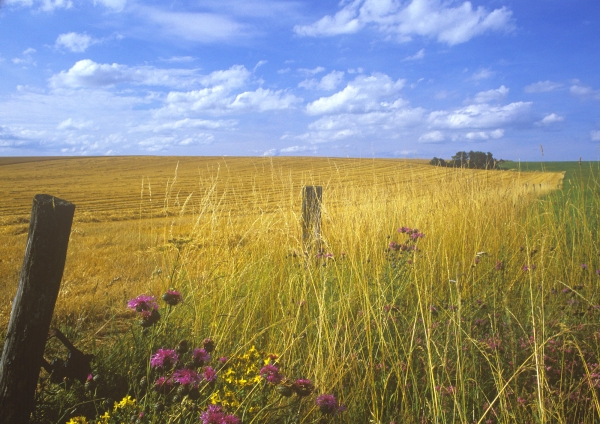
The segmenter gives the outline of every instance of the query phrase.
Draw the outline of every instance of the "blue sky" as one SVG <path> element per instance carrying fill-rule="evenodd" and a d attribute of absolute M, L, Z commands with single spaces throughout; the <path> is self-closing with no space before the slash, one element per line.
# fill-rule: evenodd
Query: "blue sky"
<path fill-rule="evenodd" d="M 596 0 L 474 0 L 470 2 L 446 0 L 204 0 L 200 1 L 84 0 L 0 0 L 0 155 L 113 155 L 136 154 L 179 155 L 288 155 L 369 157 L 448 158 L 459 150 L 491 151 L 496 158 L 525 160 L 598 160 L 600 155 L 600 2 Z"/>

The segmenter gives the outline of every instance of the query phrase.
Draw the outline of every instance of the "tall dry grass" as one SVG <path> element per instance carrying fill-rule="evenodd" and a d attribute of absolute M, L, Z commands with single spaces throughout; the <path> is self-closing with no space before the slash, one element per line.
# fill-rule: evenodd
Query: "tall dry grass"
<path fill-rule="evenodd" d="M 570 196 L 552 196 L 563 175 L 438 169 L 416 164 L 330 161 L 315 166 L 306 161 L 300 170 L 265 160 L 242 171 L 220 166 L 198 173 L 198 188 L 182 190 L 179 172 L 157 188 L 145 178 L 140 186 L 138 216 L 106 244 L 107 251 L 118 248 L 120 261 L 103 264 L 140 277 L 115 280 L 111 300 L 105 302 L 99 289 L 60 299 L 59 313 L 77 305 L 80 319 L 96 307 L 104 321 L 95 321 L 81 336 L 81 343 L 97 340 L 98 368 L 115 384 L 114 393 L 133 393 L 144 399 L 138 385 L 142 364 L 157 346 L 174 346 L 183 337 L 198 345 L 204 337 L 213 337 L 220 355 L 243 352 L 253 345 L 280 355 L 287 374 L 312 378 L 319 393 L 335 393 L 349 408 L 336 419 L 341 422 L 576 422 L 598 421 L 597 376 L 598 350 L 597 240 L 595 187 L 572 188 Z M 124 309 L 125 300 L 141 293 L 159 295 L 172 287 L 182 292 L 185 303 L 164 321 L 160 338 L 149 344 L 140 342 L 138 332 L 124 333 L 123 319 L 134 317 Z M 301 244 L 299 208 L 302 185 L 323 185 L 322 234 L 324 255 Z M 284 416 L 268 409 L 254 416 L 254 422 L 312 422 L 317 419 L 315 408 L 305 403 L 302 415 Z M 174 404 L 153 422 L 183 422 Z M 426 236 L 412 243 L 399 227 L 417 228 Z M 418 250 L 394 250 L 392 243 L 416 245 Z M 99 232 L 112 227 L 92 222 Z M 72 321 L 62 321 L 76 335 Z"/>

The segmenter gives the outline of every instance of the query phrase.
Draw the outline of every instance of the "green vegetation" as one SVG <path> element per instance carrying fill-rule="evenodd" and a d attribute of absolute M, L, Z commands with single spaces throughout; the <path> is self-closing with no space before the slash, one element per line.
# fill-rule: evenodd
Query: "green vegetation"
<path fill-rule="evenodd" d="M 470 152 L 459 151 L 454 155 L 450 161 L 446 161 L 443 159 L 435 157 L 430 161 L 430 165 L 457 168 L 483 169 L 485 170 L 494 169 L 498 169 L 500 164 L 504 161 L 495 159 L 490 151 L 486 153 L 478 151 L 468 151 Z"/>

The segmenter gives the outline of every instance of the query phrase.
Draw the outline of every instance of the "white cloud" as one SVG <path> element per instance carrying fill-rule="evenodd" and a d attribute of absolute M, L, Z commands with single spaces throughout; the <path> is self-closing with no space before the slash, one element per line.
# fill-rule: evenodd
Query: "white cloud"
<path fill-rule="evenodd" d="M 404 61 L 411 61 L 422 60 L 425 56 L 425 49 L 421 49 L 420 51 L 413 55 L 409 56 L 404 59 Z"/>
<path fill-rule="evenodd" d="M 60 130 L 79 130 L 91 127 L 94 123 L 91 121 L 77 120 L 78 119 L 69 118 L 58 124 L 57 129 Z"/>
<path fill-rule="evenodd" d="M 281 154 L 282 153 L 297 153 L 311 151 L 313 152 L 317 150 L 316 146 L 309 146 L 305 145 L 303 146 L 295 145 L 293 146 L 292 146 L 280 149 Z"/>
<path fill-rule="evenodd" d="M 12 59 L 13 64 L 24 65 L 29 65 L 36 66 L 37 64 L 35 60 L 33 58 L 33 54 L 36 53 L 36 49 L 32 48 L 28 48 L 22 52 L 21 57 L 17 57 Z"/>
<path fill-rule="evenodd" d="M 302 99 L 288 93 L 283 90 L 273 91 L 269 89 L 258 88 L 256 91 L 247 91 L 237 95 L 235 99 L 228 107 L 234 110 L 256 110 L 262 112 L 270 110 L 279 110 L 291 108 L 295 106 L 295 104 L 302 102 Z"/>
<path fill-rule="evenodd" d="M 504 136 L 504 129 L 497 129 L 492 131 L 481 131 L 469 132 L 465 134 L 465 138 L 470 141 L 485 141 L 491 139 L 498 139 Z"/>
<path fill-rule="evenodd" d="M 95 40 L 90 36 L 86 34 L 80 34 L 73 32 L 61 34 L 57 37 L 55 44 L 56 48 L 64 48 L 69 50 L 73 52 L 79 53 L 83 52 L 91 45 L 97 42 L 97 40 Z"/>
<path fill-rule="evenodd" d="M 52 76 L 49 80 L 51 88 L 87 88 L 113 86 L 117 84 L 126 83 L 141 85 L 176 87 L 184 87 L 198 83 L 199 77 L 196 70 L 180 69 L 161 69 L 149 66 L 130 67 L 116 63 L 110 64 L 99 64 L 89 59 L 77 61 L 68 71 L 63 71 Z"/>
<path fill-rule="evenodd" d="M 546 80 L 547 81 L 540 81 L 529 85 L 524 88 L 525 93 L 535 93 L 550 92 L 560 88 L 564 85 L 563 84 L 550 81 Z"/>
<path fill-rule="evenodd" d="M 549 125 L 555 123 L 564 121 L 564 117 L 556 114 L 557 113 L 551 113 L 543 118 L 538 124 L 541 125 Z"/>
<path fill-rule="evenodd" d="M 260 67 L 264 65 L 269 62 L 266 60 L 261 60 L 254 66 L 253 71 L 254 72 Z"/>
<path fill-rule="evenodd" d="M 315 75 L 317 74 L 325 71 L 325 68 L 321 66 L 318 66 L 313 69 L 301 68 L 298 69 L 298 73 L 299 72 L 306 75 Z"/>
<path fill-rule="evenodd" d="M 530 111 L 532 102 L 516 102 L 503 106 L 491 106 L 488 104 L 482 104 L 470 105 L 463 108 L 452 111 L 434 111 L 429 114 L 429 121 L 432 126 L 437 128 L 454 129 L 462 129 L 491 128 L 525 122 L 529 120 Z"/>
<path fill-rule="evenodd" d="M 135 10 L 142 16 L 158 26 L 165 35 L 178 39 L 204 43 L 224 42 L 236 39 L 248 39 L 251 35 L 248 27 L 235 21 L 229 17 L 224 15 L 213 13 L 173 12 L 145 6 L 136 6 Z"/>
<path fill-rule="evenodd" d="M 478 103 L 485 103 L 496 102 L 501 100 L 505 98 L 509 91 L 510 90 L 503 85 L 497 89 L 494 89 L 477 93 L 473 98 L 473 102 Z"/>
<path fill-rule="evenodd" d="M 73 5 L 71 0 L 6 0 L 6 5 L 13 5 L 25 7 L 37 7 L 41 10 L 47 12 L 52 12 L 57 9 L 67 9 L 72 7 Z"/>
<path fill-rule="evenodd" d="M 592 87 L 581 84 L 579 80 L 574 80 L 570 88 L 570 93 L 577 96 L 582 97 L 590 97 L 594 99 L 600 99 L 600 90 L 594 90 Z"/>
<path fill-rule="evenodd" d="M 308 104 L 306 109 L 308 114 L 313 115 L 346 112 L 356 113 L 372 111 L 382 109 L 391 109 L 398 108 L 406 103 L 402 100 L 397 98 L 393 99 L 403 87 L 405 82 L 404 80 L 393 81 L 389 76 L 379 73 L 375 73 L 371 76 L 359 75 L 342 90 L 328 97 L 323 97 Z M 383 100 L 391 98 L 391 104 Z"/>
<path fill-rule="evenodd" d="M 590 131 L 590 137 L 592 141 L 600 141 L 600 130 Z"/>
<path fill-rule="evenodd" d="M 481 69 L 473 74 L 470 79 L 476 81 L 482 81 L 480 80 L 488 79 L 495 75 L 495 73 L 489 69 Z"/>
<path fill-rule="evenodd" d="M 419 137 L 419 143 L 439 143 L 444 142 L 446 138 L 443 132 L 439 131 L 434 131 L 424 134 Z"/>
<path fill-rule="evenodd" d="M 315 79 L 307 79 L 299 83 L 298 86 L 303 88 L 310 89 L 317 89 L 326 91 L 330 91 L 336 89 L 342 82 L 344 78 L 344 72 L 340 71 L 332 71 L 332 72 L 322 77 L 320 81 L 318 81 Z"/>
<path fill-rule="evenodd" d="M 234 92 L 248 84 L 251 74 L 244 66 L 236 65 L 227 70 L 216 71 L 199 79 L 199 83 L 206 88 L 184 92 L 172 91 L 166 96 L 166 106 L 157 112 L 160 116 L 180 116 L 192 113 L 207 112 L 213 114 L 219 114 L 237 111 L 239 112 L 256 111 L 262 112 L 272 110 L 290 109 L 303 100 L 284 90 L 273 90 L 260 87 L 253 91 L 246 90 L 239 93 Z"/>
<path fill-rule="evenodd" d="M 310 25 L 297 25 L 294 29 L 297 34 L 303 36 L 330 36 L 355 33 L 368 26 L 373 26 L 387 36 L 395 36 L 400 41 L 409 41 L 415 36 L 433 38 L 440 42 L 452 45 L 463 43 L 474 37 L 490 31 L 506 31 L 512 28 L 511 20 L 512 12 L 505 7 L 489 11 L 482 7 L 473 8 L 472 4 L 467 1 L 452 8 L 452 3 L 440 0 L 413 0 L 408 3 L 398 0 L 355 0 L 350 2 L 342 2 L 343 7 L 333 16 L 327 15 Z"/>

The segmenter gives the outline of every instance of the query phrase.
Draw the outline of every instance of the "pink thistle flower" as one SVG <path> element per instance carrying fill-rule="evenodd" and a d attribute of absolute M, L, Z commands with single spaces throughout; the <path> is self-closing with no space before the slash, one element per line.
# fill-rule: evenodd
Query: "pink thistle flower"
<path fill-rule="evenodd" d="M 155 381 L 154 386 L 154 390 L 155 390 L 160 393 L 166 393 L 170 392 L 173 388 L 173 381 L 172 379 L 165 376 L 161 376 Z"/>
<path fill-rule="evenodd" d="M 266 364 L 260 371 L 260 375 L 270 383 L 273 384 L 279 384 L 283 379 L 283 374 L 282 376 L 278 367 L 272 364 Z"/>
<path fill-rule="evenodd" d="M 211 357 L 209 353 L 204 349 L 198 348 L 197 348 L 193 350 L 192 355 L 192 359 L 194 363 L 194 365 L 198 366 L 202 366 L 210 361 Z"/>
<path fill-rule="evenodd" d="M 151 356 L 150 362 L 151 368 L 169 368 L 176 364 L 179 358 L 175 350 L 171 349 L 166 349 L 160 348 L 155 354 Z"/>
<path fill-rule="evenodd" d="M 222 424 L 225 416 L 220 405 L 209 405 L 207 410 L 202 413 L 200 418 L 201 418 L 203 424 Z"/>
<path fill-rule="evenodd" d="M 584 263 L 582 263 L 581 266 L 582 270 L 586 270 L 588 269 L 588 265 Z"/>
<path fill-rule="evenodd" d="M 215 381 L 217 377 L 217 373 L 212 367 L 208 366 L 204 368 L 204 371 L 203 376 L 206 381 L 210 383 L 211 383 Z"/>
<path fill-rule="evenodd" d="M 498 271 L 500 271 L 504 269 L 504 265 L 501 261 L 497 261 L 495 266 L 495 270 Z"/>
<path fill-rule="evenodd" d="M 172 379 L 176 382 L 182 385 L 187 385 L 195 387 L 201 382 L 202 378 L 195 370 L 184 368 L 177 370 L 173 373 Z"/>
<path fill-rule="evenodd" d="M 162 300 L 166 302 L 168 305 L 173 306 L 183 302 L 182 296 L 181 293 L 175 290 L 168 290 L 167 292 L 162 295 Z"/>
<path fill-rule="evenodd" d="M 324 394 L 317 397 L 315 402 L 318 407 L 322 413 L 330 415 L 335 415 L 346 410 L 346 408 L 344 405 L 340 405 L 334 395 L 328 394 Z"/>
<path fill-rule="evenodd" d="M 127 308 L 135 310 L 138 312 L 150 312 L 158 309 L 158 305 L 154 296 L 142 295 L 128 301 Z"/>

